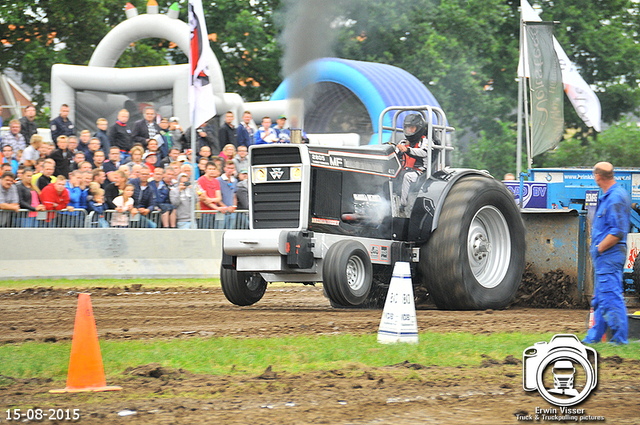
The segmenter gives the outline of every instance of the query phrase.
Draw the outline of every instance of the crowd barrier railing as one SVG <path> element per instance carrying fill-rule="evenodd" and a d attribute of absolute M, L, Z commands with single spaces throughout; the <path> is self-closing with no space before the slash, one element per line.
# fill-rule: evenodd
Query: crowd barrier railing
<path fill-rule="evenodd" d="M 231 213 L 223 213 L 210 210 L 195 210 L 196 222 L 199 229 L 249 229 L 249 214 L 248 210 L 237 210 Z"/>
<path fill-rule="evenodd" d="M 111 227 L 124 228 L 162 228 L 161 211 L 152 211 L 146 216 L 139 213 L 133 215 L 129 212 L 120 213 L 114 210 L 107 210 L 101 213 L 81 209 L 54 211 L 44 211 L 38 212 L 23 209 L 16 211 L 0 210 L 0 227 L 23 228 L 107 228 Z M 237 210 L 231 213 L 223 213 L 215 211 L 201 210 L 195 210 L 197 229 L 249 229 L 249 210 Z"/>
<path fill-rule="evenodd" d="M 65 209 L 58 211 L 33 211 L 22 209 L 15 211 L 9 211 L 5 210 L 0 212 L 0 227 L 29 228 L 48 228 L 52 227 L 59 228 L 84 228 L 87 215 L 87 210 L 78 208 L 71 211 Z"/>

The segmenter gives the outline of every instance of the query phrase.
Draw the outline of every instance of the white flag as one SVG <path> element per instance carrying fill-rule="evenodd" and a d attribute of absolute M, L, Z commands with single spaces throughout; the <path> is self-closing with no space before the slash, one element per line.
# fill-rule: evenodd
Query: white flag
<path fill-rule="evenodd" d="M 601 131 L 601 106 L 597 96 L 586 82 L 579 74 L 575 65 L 569 59 L 555 37 L 553 37 L 554 46 L 561 68 L 564 91 L 574 107 L 579 117 L 590 127 L 599 132 Z M 543 21 L 541 19 L 526 0 L 521 0 L 521 17 L 523 21 Z M 526 49 L 526 44 L 521 49 L 518 70 L 518 77 L 529 77 L 529 72 L 528 67 L 523 67 L 523 56 Z"/>
<path fill-rule="evenodd" d="M 191 125 L 198 127 L 216 115 L 215 99 L 213 90 L 213 86 L 210 81 L 211 75 L 210 63 L 215 63 L 215 57 L 208 40 L 208 34 L 202 6 L 202 0 L 189 0 L 189 12 L 188 16 L 191 33 L 191 47 L 189 57 L 190 73 L 189 97 Z"/>

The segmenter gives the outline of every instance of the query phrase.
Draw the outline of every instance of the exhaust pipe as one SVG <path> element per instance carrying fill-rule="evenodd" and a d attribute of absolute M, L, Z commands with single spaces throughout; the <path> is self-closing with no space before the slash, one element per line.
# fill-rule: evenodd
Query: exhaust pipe
<path fill-rule="evenodd" d="M 302 138 L 302 129 L 291 129 L 291 143 L 294 144 L 301 144 L 303 143 Z"/>

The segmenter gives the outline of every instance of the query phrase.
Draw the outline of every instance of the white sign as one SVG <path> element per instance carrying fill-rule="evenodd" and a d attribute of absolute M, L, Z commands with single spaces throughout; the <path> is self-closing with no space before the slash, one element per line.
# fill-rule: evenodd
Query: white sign
<path fill-rule="evenodd" d="M 396 262 L 386 299 L 378 333 L 378 343 L 392 343 L 401 342 L 418 343 L 418 332 L 414 299 L 411 277 L 410 263 L 405 262 Z"/>

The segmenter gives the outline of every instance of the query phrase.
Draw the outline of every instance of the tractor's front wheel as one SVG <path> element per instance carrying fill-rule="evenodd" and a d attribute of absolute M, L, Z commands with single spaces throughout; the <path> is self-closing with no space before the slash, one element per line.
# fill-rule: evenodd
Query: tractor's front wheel
<path fill-rule="evenodd" d="M 332 245 L 327 252 L 323 265 L 323 284 L 325 292 L 333 305 L 346 306 L 359 306 L 367 299 L 372 285 L 372 265 L 367 250 L 361 242 L 350 240 L 342 240 Z"/>
<path fill-rule="evenodd" d="M 524 266 L 525 246 L 525 229 L 513 196 L 500 182 L 488 177 L 475 176 L 463 179 L 454 185 L 445 200 L 437 227 L 429 241 L 421 250 L 419 268 L 423 282 L 437 306 L 444 309 L 497 309 L 506 307 L 514 295 L 520 283 Z"/>
<path fill-rule="evenodd" d="M 234 269 L 221 267 L 220 274 L 221 285 L 225 296 L 231 303 L 240 306 L 246 306 L 251 305 L 259 301 L 263 296 L 266 290 L 267 283 L 261 275 L 257 273 L 247 272 L 240 272 Z"/>

